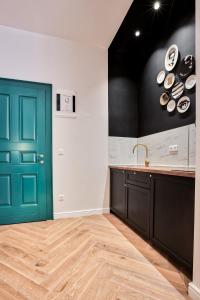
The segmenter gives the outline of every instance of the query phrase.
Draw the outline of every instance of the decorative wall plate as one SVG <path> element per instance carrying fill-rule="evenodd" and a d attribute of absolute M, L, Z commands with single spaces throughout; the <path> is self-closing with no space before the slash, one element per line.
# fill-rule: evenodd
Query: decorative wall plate
<path fill-rule="evenodd" d="M 166 70 L 170 72 L 171 71 L 173 70 L 177 63 L 179 55 L 179 51 L 177 45 L 173 44 L 175 45 L 171 45 L 167 51 L 165 59 L 165 66 Z"/>
<path fill-rule="evenodd" d="M 193 71 L 195 66 L 195 60 L 193 56 L 191 55 L 187 55 L 181 62 L 180 68 L 179 71 L 179 76 L 184 79 L 185 78 L 189 76 Z"/>
<path fill-rule="evenodd" d="M 187 79 L 185 83 L 186 90 L 187 88 L 188 90 L 193 88 L 196 84 L 196 75 L 190 75 Z"/>
<path fill-rule="evenodd" d="M 180 98 L 180 95 L 181 97 L 184 91 L 184 84 L 181 82 L 177 82 L 174 86 L 172 90 L 172 95 L 174 99 L 176 99 Z"/>
<path fill-rule="evenodd" d="M 169 103 L 170 98 L 168 92 L 165 92 L 161 95 L 160 100 L 160 105 L 163 106 L 167 105 L 168 101 Z"/>
<path fill-rule="evenodd" d="M 164 81 L 166 74 L 167 73 L 163 70 L 161 71 L 160 71 L 157 77 L 157 82 L 158 84 L 162 84 Z"/>
<path fill-rule="evenodd" d="M 165 90 L 166 89 L 170 89 L 173 85 L 175 81 L 175 77 L 174 73 L 169 73 L 166 77 L 164 83 Z"/>
<path fill-rule="evenodd" d="M 177 109 L 179 113 L 184 113 L 189 109 L 190 105 L 190 98 L 186 96 L 182 97 L 178 102 L 177 105 Z"/>
<path fill-rule="evenodd" d="M 173 112 L 174 111 L 176 107 L 176 103 L 175 100 L 170 100 L 167 105 L 167 111 L 169 112 Z"/>

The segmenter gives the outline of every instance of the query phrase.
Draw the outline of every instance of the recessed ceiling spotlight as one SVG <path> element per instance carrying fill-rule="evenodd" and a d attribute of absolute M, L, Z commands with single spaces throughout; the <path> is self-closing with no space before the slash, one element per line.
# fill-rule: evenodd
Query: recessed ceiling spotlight
<path fill-rule="evenodd" d="M 157 0 L 154 4 L 154 8 L 155 10 L 159 10 L 161 5 L 162 4 L 158 1 Z"/>
<path fill-rule="evenodd" d="M 141 33 L 140 30 L 136 30 L 135 32 L 135 36 L 138 37 L 142 34 Z"/>

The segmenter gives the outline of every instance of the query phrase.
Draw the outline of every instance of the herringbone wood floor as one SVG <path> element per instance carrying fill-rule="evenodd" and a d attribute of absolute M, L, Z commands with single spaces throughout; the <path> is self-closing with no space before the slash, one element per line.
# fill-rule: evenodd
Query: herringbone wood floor
<path fill-rule="evenodd" d="M 0 226 L 0 300 L 23 300 L 28 299 L 33 300 L 37 299 L 46 300 L 50 299 L 61 300 L 130 300 L 182 300 L 186 298 L 177 291 L 131 243 L 103 216 L 91 216 L 93 217 L 78 218 L 44 222 L 4 226 Z"/>
<path fill-rule="evenodd" d="M 188 285 L 192 280 L 192 276 L 185 271 L 184 269 L 179 266 L 174 264 L 174 260 L 172 264 L 172 260 L 168 256 L 163 253 L 160 253 L 131 229 L 126 225 L 119 219 L 112 214 L 108 214 L 104 216 L 125 236 L 154 267 L 184 296 L 184 299 L 188 299 Z"/>

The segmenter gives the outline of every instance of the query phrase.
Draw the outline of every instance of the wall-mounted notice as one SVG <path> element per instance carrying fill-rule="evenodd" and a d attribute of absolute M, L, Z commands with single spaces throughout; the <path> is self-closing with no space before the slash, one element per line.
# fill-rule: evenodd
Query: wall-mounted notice
<path fill-rule="evenodd" d="M 76 116 L 76 93 L 73 91 L 62 90 L 58 90 L 56 96 L 56 116 L 60 117 L 64 117 L 75 118 Z"/>

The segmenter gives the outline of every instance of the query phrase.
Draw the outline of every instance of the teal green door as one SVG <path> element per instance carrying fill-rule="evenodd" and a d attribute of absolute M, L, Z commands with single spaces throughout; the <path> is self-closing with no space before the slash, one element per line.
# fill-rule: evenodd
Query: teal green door
<path fill-rule="evenodd" d="M 51 85 L 41 84 L 4 79 L 0 79 L 0 224 L 8 224 L 46 220 L 52 218 L 52 198 L 51 175 L 51 97 L 52 89 Z"/>

